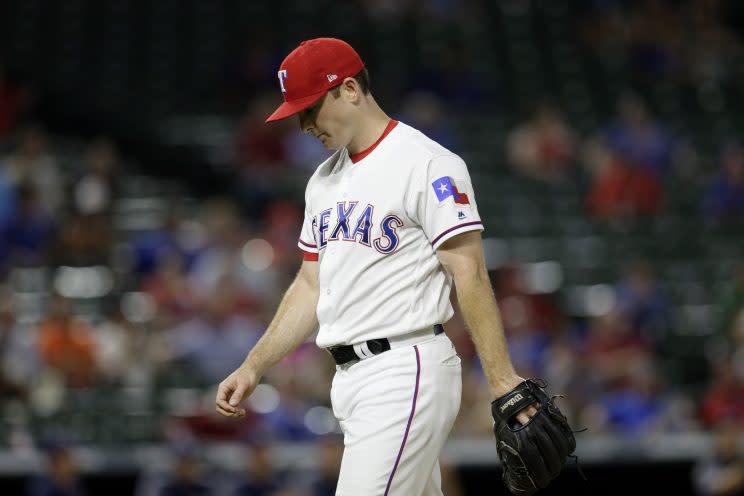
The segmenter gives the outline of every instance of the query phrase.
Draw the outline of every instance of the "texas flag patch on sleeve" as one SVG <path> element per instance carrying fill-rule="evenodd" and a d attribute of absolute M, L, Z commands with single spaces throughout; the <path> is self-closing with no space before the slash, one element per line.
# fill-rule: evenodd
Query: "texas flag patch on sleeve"
<path fill-rule="evenodd" d="M 470 203 L 467 195 L 458 191 L 456 186 L 451 178 L 447 176 L 439 178 L 431 183 L 440 204 L 449 197 L 453 197 L 455 203 L 460 204 L 465 204 L 469 205 Z"/>

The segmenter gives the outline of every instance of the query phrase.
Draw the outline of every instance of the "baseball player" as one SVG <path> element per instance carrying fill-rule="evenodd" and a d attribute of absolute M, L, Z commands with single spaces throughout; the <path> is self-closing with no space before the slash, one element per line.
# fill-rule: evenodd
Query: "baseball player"
<path fill-rule="evenodd" d="M 438 457 L 458 412 L 461 396 L 461 362 L 441 325 L 454 315 L 449 298 L 454 281 L 460 305 L 476 346 L 493 397 L 506 401 L 500 408 L 525 427 L 539 410 L 538 396 L 514 389 L 529 382 L 516 375 L 509 357 L 497 306 L 485 266 L 480 233 L 483 229 L 468 171 L 462 159 L 415 129 L 386 115 L 370 93 L 368 74 L 356 50 L 339 39 L 321 38 L 302 42 L 282 63 L 277 77 L 284 101 L 266 122 L 298 115 L 301 131 L 311 133 L 335 153 L 319 166 L 307 184 L 305 216 L 298 244 L 305 257 L 298 274 L 286 292 L 267 331 L 238 368 L 219 385 L 215 409 L 227 417 L 242 417 L 246 412 L 240 405 L 268 369 L 318 330 L 316 344 L 329 352 L 338 366 L 330 389 L 333 411 L 343 431 L 345 447 L 336 494 L 342 496 L 441 495 Z"/>

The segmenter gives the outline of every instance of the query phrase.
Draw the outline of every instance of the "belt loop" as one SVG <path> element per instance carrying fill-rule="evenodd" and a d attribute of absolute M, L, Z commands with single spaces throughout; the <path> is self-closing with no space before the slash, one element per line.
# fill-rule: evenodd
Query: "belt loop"
<path fill-rule="evenodd" d="M 370 350 L 367 342 L 363 342 L 352 346 L 355 353 L 359 359 L 364 359 L 370 357 L 374 355 Z"/>

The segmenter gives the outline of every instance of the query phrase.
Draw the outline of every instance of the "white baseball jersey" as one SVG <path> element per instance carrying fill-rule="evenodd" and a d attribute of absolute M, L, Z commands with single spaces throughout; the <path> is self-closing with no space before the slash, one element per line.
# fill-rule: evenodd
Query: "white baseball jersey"
<path fill-rule="evenodd" d="M 447 239 L 467 231 L 483 229 L 466 165 L 461 158 L 406 124 L 392 120 L 378 142 L 364 152 L 350 156 L 346 149 L 339 150 L 317 168 L 307 184 L 305 217 L 298 245 L 310 259 L 318 257 L 320 294 L 317 309 L 319 331 L 316 341 L 321 348 L 344 344 L 356 344 L 371 339 L 401 335 L 449 320 L 454 313 L 449 300 L 452 278 L 439 263 L 435 250 Z"/>

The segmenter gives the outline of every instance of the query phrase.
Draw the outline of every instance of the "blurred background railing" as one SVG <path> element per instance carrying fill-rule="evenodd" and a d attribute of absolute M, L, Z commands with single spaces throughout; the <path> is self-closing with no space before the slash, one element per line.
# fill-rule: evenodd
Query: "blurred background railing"
<path fill-rule="evenodd" d="M 339 431 L 331 413 L 328 390 L 334 367 L 325 354 L 308 342 L 271 371 L 249 401 L 250 415 L 242 422 L 224 421 L 213 415 L 214 386 L 239 363 L 264 330 L 302 258 L 296 248 L 306 180 L 327 152 L 292 121 L 266 126 L 262 122 L 280 99 L 274 75 L 283 57 L 302 39 L 335 35 L 355 45 L 370 69 L 373 95 L 392 116 L 418 128 L 462 156 L 470 169 L 485 226 L 484 247 L 516 366 L 522 375 L 545 377 L 574 424 L 589 430 L 579 436 L 579 451 L 606 494 L 630 488 L 638 479 L 613 476 L 611 468 L 633 460 L 641 467 L 674 467 L 679 492 L 714 494 L 724 468 L 735 474 L 732 487 L 744 487 L 744 467 L 734 454 L 744 414 L 744 167 L 743 6 L 737 1 L 446 0 L 317 2 L 81 0 L 6 0 L 0 3 L 0 441 L 0 471 L 16 491 L 37 490 L 80 467 L 88 493 L 95 494 L 122 471 L 140 482 L 128 494 L 156 494 L 170 480 L 199 481 L 216 494 L 233 494 L 230 484 L 211 487 L 207 468 L 244 471 L 245 485 L 274 466 L 280 475 L 264 494 L 331 494 Z M 476 355 L 459 313 L 445 327 L 464 361 L 463 405 L 446 454 L 449 494 L 476 494 L 474 467 L 495 465 L 487 392 Z M 182 459 L 172 474 L 156 460 Z"/>

